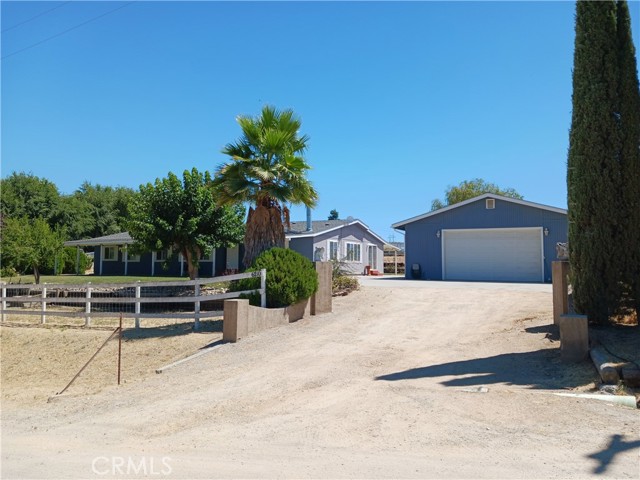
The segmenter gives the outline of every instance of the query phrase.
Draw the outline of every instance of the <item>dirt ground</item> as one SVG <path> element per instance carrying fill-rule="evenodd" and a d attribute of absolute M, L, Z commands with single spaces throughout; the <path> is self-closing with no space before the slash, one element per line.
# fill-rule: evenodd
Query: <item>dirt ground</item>
<path fill-rule="evenodd" d="M 2 472 L 2 478 L 389 478 L 640 478 L 639 411 L 603 402 L 556 396 L 559 391 L 583 391 L 592 388 L 597 373 L 588 361 L 573 367 L 560 363 L 558 334 L 551 325 L 551 288 L 547 285 L 470 284 L 389 281 L 368 283 L 350 296 L 334 299 L 334 312 L 264 332 L 224 346 L 158 375 L 154 370 L 220 340 L 214 324 L 204 333 L 193 333 L 184 325 L 158 327 L 138 336 L 128 332 L 123 345 L 123 385 L 115 386 L 115 342 L 111 342 L 64 396 L 50 402 L 46 400 L 60 390 L 109 334 L 108 330 L 2 327 Z"/>

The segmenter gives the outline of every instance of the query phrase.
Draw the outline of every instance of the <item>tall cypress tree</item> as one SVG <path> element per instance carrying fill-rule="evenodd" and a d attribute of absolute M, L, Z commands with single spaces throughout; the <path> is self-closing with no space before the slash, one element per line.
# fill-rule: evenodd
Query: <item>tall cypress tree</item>
<path fill-rule="evenodd" d="M 611 299 L 620 296 L 618 269 L 611 260 L 617 252 L 613 240 L 621 230 L 617 217 L 619 187 L 622 183 L 618 156 L 619 148 L 618 111 L 617 113 L 618 71 L 616 3 L 612 0 L 598 2 L 578 1 L 576 7 L 575 40 L 572 101 L 573 105 L 567 176 L 568 191 L 569 249 L 572 271 L 573 296 L 575 308 L 596 322 L 606 322 L 611 314 Z"/>
<path fill-rule="evenodd" d="M 627 1 L 617 0 L 617 31 L 619 74 L 618 94 L 619 104 L 620 139 L 620 160 L 622 175 L 622 187 L 619 194 L 621 202 L 620 213 L 622 225 L 618 256 L 621 260 L 621 277 L 625 287 L 626 307 L 635 308 L 640 319 L 640 92 L 635 51 L 631 34 L 631 23 Z"/>

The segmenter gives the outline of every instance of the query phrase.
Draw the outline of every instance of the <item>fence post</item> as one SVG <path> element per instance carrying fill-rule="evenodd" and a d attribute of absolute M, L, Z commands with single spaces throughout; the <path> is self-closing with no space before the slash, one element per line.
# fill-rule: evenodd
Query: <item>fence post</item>
<path fill-rule="evenodd" d="M 88 282 L 87 285 L 86 297 L 85 312 L 85 327 L 89 327 L 91 324 L 91 319 L 90 315 L 91 311 L 91 282 Z"/>
<path fill-rule="evenodd" d="M 260 274 L 261 287 L 260 285 L 261 292 L 260 290 L 261 296 L 261 307 L 266 309 L 266 269 L 261 269 Z"/>
<path fill-rule="evenodd" d="M 135 305 L 135 328 L 138 329 L 140 328 L 140 314 L 141 310 L 140 306 L 141 288 L 139 284 L 140 282 L 141 281 L 137 281 L 138 285 L 136 285 L 135 290 L 135 296 L 136 300 Z"/>
<path fill-rule="evenodd" d="M 554 325 L 559 325 L 561 316 L 568 313 L 568 285 L 569 263 L 568 261 L 553 261 L 552 266 L 553 316 Z"/>
<path fill-rule="evenodd" d="M 200 296 L 200 284 L 196 282 L 195 286 L 194 291 L 195 300 L 194 305 L 195 320 L 194 325 L 194 330 L 199 330 L 200 326 L 200 301 L 198 297 Z"/>
<path fill-rule="evenodd" d="M 46 322 L 46 304 L 47 292 L 46 283 L 45 283 L 42 289 L 42 295 L 41 316 L 41 324 L 45 324 Z"/>
<path fill-rule="evenodd" d="M 1 321 L 4 322 L 5 320 L 6 300 L 6 285 L 3 281 L 2 284 L 1 290 L 2 300 L 2 304 Z"/>

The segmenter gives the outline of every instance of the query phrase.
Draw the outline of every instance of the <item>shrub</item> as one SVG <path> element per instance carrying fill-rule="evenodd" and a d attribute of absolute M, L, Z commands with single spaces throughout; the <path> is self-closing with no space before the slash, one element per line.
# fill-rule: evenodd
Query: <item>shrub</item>
<path fill-rule="evenodd" d="M 263 269 L 267 270 L 266 286 L 267 308 L 276 308 L 288 306 L 309 298 L 318 288 L 318 279 L 313 263 L 302 255 L 292 250 L 280 248 L 272 248 L 259 255 L 247 272 L 256 271 Z M 259 287 L 259 279 L 252 278 L 235 282 L 231 287 L 231 291 L 251 290 Z M 251 305 L 259 305 L 259 295 L 248 295 Z"/>
<path fill-rule="evenodd" d="M 343 263 L 333 259 L 332 264 L 332 295 L 335 296 L 346 295 L 355 290 L 359 290 L 359 280 L 354 276 L 349 274 L 349 270 L 346 269 Z"/>

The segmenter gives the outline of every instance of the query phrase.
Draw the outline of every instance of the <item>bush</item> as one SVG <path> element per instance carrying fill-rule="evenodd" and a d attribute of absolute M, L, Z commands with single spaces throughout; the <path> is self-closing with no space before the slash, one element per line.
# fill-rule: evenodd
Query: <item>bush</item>
<path fill-rule="evenodd" d="M 349 274 L 349 270 L 343 265 L 343 263 L 333 259 L 332 264 L 332 295 L 335 296 L 346 295 L 355 290 L 359 290 L 359 280 L 354 276 Z"/>
<path fill-rule="evenodd" d="M 61 273 L 76 274 L 76 268 L 77 250 L 73 247 L 65 247 L 61 258 L 63 264 L 59 266 Z M 81 275 L 91 267 L 93 261 L 91 257 L 87 255 L 84 251 L 80 250 L 78 270 Z"/>
<path fill-rule="evenodd" d="M 280 248 L 272 248 L 260 254 L 246 272 L 258 271 L 265 268 L 267 272 L 266 284 L 267 308 L 276 308 L 288 306 L 309 298 L 318 288 L 318 277 L 313 263 L 302 255 L 292 250 Z M 231 287 L 232 292 L 259 288 L 259 279 L 252 278 L 235 282 Z M 247 297 L 253 305 L 259 305 L 259 295 L 251 295 Z"/>

